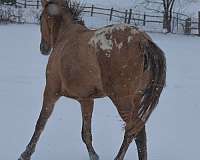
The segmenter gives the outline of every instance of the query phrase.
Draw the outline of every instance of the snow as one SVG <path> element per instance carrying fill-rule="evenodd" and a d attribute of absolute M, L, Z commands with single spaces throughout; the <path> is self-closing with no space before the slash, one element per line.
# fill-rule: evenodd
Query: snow
<path fill-rule="evenodd" d="M 184 13 L 192 17 L 194 17 L 192 16 L 198 17 L 198 13 L 200 10 L 200 2 L 195 2 L 197 3 L 192 3 L 188 6 L 186 7 Z"/>
<path fill-rule="evenodd" d="M 160 102 L 147 124 L 148 148 L 149 160 L 188 160 L 190 159 L 197 160 L 199 156 L 200 130 L 199 126 L 200 118 L 199 90 L 200 86 L 199 62 L 200 58 L 199 49 L 200 51 L 200 38 L 196 37 L 170 34 L 166 35 L 162 34 L 150 34 L 154 41 L 165 51 L 167 59 L 167 85 L 160 99 Z M 0 127 L 1 125 L 0 138 L 1 145 L 0 156 L 0 160 L 16 160 L 24 149 L 30 138 L 33 132 L 35 123 L 40 112 L 42 101 L 42 94 L 45 84 L 45 68 L 48 58 L 39 53 L 40 34 L 38 25 L 0 25 L 0 44 L 1 48 L 0 53 L 0 104 L 1 108 L 0 117 Z M 53 114 L 38 144 L 38 146 L 32 160 L 40 159 L 44 160 L 67 159 L 83 160 L 88 159 L 88 154 L 80 136 L 81 124 L 81 114 L 79 104 L 74 100 L 67 98 L 61 98 L 57 103 Z M 93 119 L 93 133 L 94 145 L 102 160 L 109 160 L 114 159 L 121 144 L 123 136 L 123 123 L 119 117 L 114 106 L 108 98 L 95 100 L 95 107 Z M 132 143 L 126 156 L 125 160 L 137 159 L 136 146 Z"/>

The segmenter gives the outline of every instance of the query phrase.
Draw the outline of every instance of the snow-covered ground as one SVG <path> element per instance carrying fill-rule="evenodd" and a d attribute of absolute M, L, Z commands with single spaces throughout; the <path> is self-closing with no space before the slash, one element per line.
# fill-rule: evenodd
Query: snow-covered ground
<path fill-rule="evenodd" d="M 185 6 L 183 9 L 183 13 L 184 13 L 192 17 L 198 17 L 198 13 L 200 10 L 200 1 L 198 0 L 195 1 L 197 2 L 190 3 L 186 5 Z"/>
<path fill-rule="evenodd" d="M 199 125 L 200 119 L 200 112 L 199 95 L 200 83 L 199 64 L 200 56 L 199 52 L 200 48 L 200 38 L 187 36 L 177 35 L 150 34 L 154 40 L 166 53 L 168 70 L 167 71 L 167 85 L 160 99 L 160 103 L 152 115 L 147 125 L 148 131 L 148 146 L 149 160 L 199 160 L 200 129 Z M 17 160 L 19 154 L 23 151 L 33 132 L 35 123 L 39 114 L 42 102 L 42 94 L 45 83 L 45 68 L 48 57 L 40 55 L 39 49 L 40 37 L 39 26 L 35 25 L 4 25 L 0 27 L 0 120 L 0 160 Z M 32 160 L 56 160 L 70 159 L 77 160 L 88 160 L 88 155 L 85 147 L 82 142 L 80 134 L 81 126 L 81 114 L 79 105 L 76 101 L 66 98 L 61 98 L 56 105 L 55 111 L 48 124 L 42 136 Z M 102 160 L 113 160 L 120 146 L 123 136 L 123 124 L 118 115 L 115 108 L 108 98 L 96 100 L 93 122 L 93 133 L 95 147 Z M 133 142 L 124 160 L 137 159 L 135 144 Z"/>

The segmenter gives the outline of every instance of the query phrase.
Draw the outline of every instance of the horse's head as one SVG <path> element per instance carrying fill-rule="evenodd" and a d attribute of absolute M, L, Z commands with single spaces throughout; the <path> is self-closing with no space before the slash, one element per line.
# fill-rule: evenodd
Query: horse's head
<path fill-rule="evenodd" d="M 72 23 L 77 23 L 83 25 L 84 25 L 84 21 L 82 21 L 81 16 L 80 16 L 83 10 L 83 6 L 81 6 L 79 2 L 74 2 L 76 1 L 71 2 L 71 0 L 41 0 L 43 9 L 40 20 L 41 32 L 41 39 L 40 50 L 43 55 L 49 55 L 51 51 L 55 44 L 58 37 L 58 33 L 62 23 L 66 25 Z"/>
<path fill-rule="evenodd" d="M 65 4 L 64 0 L 42 0 L 42 5 L 43 9 L 40 20 L 41 33 L 41 37 L 40 50 L 43 55 L 49 55 L 56 41 L 62 18 L 62 14 Z"/>

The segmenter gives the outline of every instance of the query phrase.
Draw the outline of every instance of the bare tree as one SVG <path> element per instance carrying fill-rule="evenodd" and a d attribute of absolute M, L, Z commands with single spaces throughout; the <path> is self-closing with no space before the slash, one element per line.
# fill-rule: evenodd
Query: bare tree
<path fill-rule="evenodd" d="M 174 4 L 175 2 L 175 0 L 161 0 L 163 1 L 164 15 L 163 24 L 163 28 L 167 30 L 167 32 L 171 32 L 171 28 L 172 30 L 171 25 L 172 17 Z"/>

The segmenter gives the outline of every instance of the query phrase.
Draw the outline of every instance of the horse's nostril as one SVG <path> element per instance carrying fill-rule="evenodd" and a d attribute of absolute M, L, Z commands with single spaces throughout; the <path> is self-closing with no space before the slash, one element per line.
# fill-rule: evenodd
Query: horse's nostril
<path fill-rule="evenodd" d="M 40 44 L 40 50 L 43 50 L 44 46 L 42 42 Z"/>
<path fill-rule="evenodd" d="M 45 43 L 41 42 L 40 45 L 40 50 L 43 55 L 49 55 L 51 48 L 46 45 Z"/>

